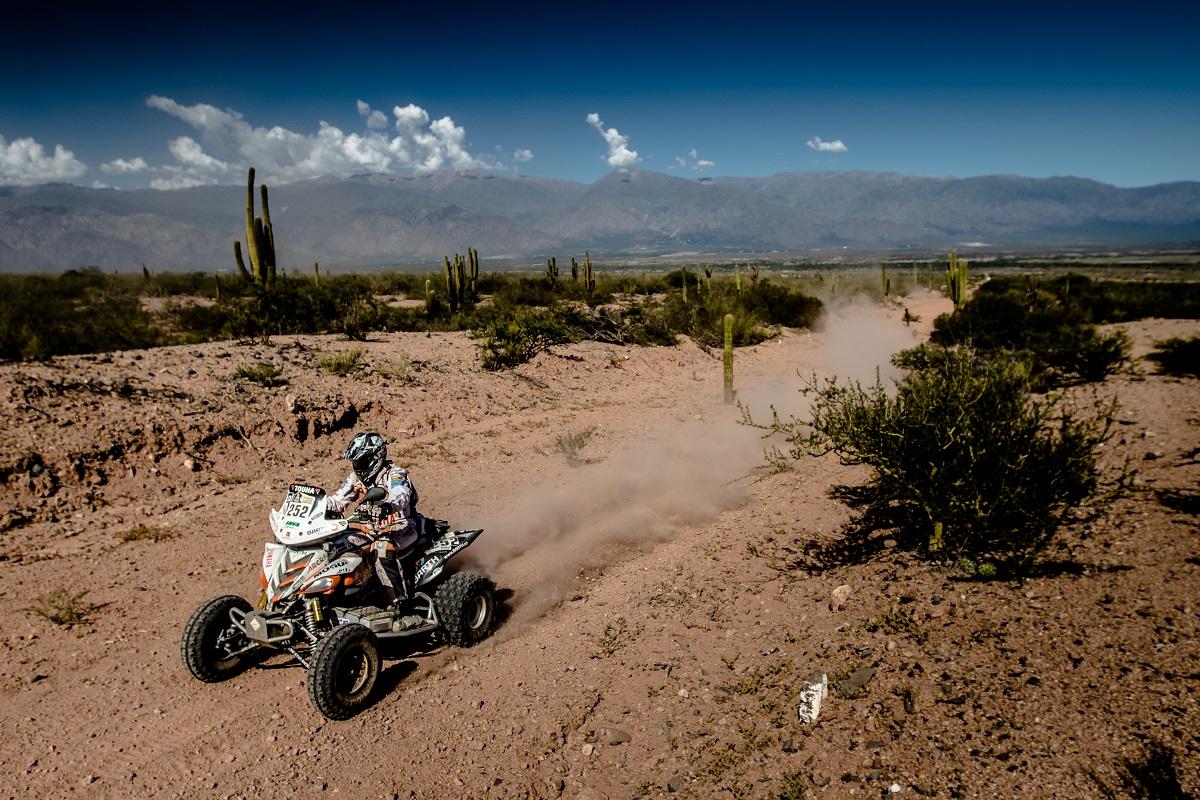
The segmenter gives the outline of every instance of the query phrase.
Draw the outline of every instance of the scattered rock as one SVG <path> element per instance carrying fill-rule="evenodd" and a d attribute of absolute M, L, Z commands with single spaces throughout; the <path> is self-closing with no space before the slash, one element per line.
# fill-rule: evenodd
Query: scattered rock
<path fill-rule="evenodd" d="M 831 611 L 839 611 L 843 609 L 852 590 L 849 585 L 844 584 L 838 586 L 832 591 L 829 606 Z"/>
<path fill-rule="evenodd" d="M 46 679 L 47 676 L 42 674 L 36 673 L 30 675 L 25 678 L 25 682 L 28 684 L 34 684 Z"/>
<path fill-rule="evenodd" d="M 288 394 L 285 398 L 285 408 L 287 412 L 293 414 L 298 413 L 301 409 L 297 397 L 293 394 Z"/>
<path fill-rule="evenodd" d="M 604 728 L 604 735 L 606 743 L 614 746 L 626 743 L 632 740 L 631 734 L 623 729 L 612 727 Z"/>
<path fill-rule="evenodd" d="M 183 460 L 184 468 L 192 472 L 199 472 L 201 468 L 200 465 L 196 459 L 189 457 Z"/>
<path fill-rule="evenodd" d="M 583 755 L 590 757 L 595 750 L 595 745 L 588 743 L 583 745 L 582 750 Z"/>
<path fill-rule="evenodd" d="M 1147 452 L 1143 457 L 1143 460 L 1149 461 L 1161 459 L 1164 455 L 1163 451 L 1155 450 Z"/>
<path fill-rule="evenodd" d="M 667 788 L 669 792 L 679 792 L 685 787 L 685 781 L 681 775 L 676 774 L 667 780 Z"/>
<path fill-rule="evenodd" d="M 825 672 L 815 672 L 806 682 L 800 693 L 797 709 L 798 717 L 801 723 L 811 725 L 817 721 L 822 704 L 828 692 L 828 678 Z"/>
<path fill-rule="evenodd" d="M 875 673 L 874 668 L 868 667 L 861 667 L 853 672 L 846 678 L 837 684 L 837 689 L 842 696 L 849 697 L 857 696 L 863 692 Z"/>

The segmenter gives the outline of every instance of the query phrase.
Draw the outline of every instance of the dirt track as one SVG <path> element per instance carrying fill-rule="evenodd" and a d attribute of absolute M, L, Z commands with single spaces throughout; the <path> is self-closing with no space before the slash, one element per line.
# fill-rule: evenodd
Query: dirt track
<path fill-rule="evenodd" d="M 1111 783 L 1119 757 L 1138 755 L 1140 738 L 1165 741 L 1177 750 L 1187 789 L 1200 792 L 1199 554 L 1194 515 L 1162 506 L 1155 491 L 1196 489 L 1200 382 L 1151 377 L 1112 380 L 1126 423 L 1111 446 L 1114 462 L 1128 455 L 1142 472 L 1140 488 L 1103 520 L 1075 525 L 1048 573 L 1023 585 L 970 582 L 902 554 L 828 572 L 809 572 L 801 555 L 804 542 L 832 535 L 848 516 L 827 489 L 862 477 L 830 459 L 756 481 L 738 480 L 761 461 L 761 445 L 721 403 L 719 355 L 695 348 L 570 347 L 507 375 L 482 373 L 466 336 L 395 334 L 366 344 L 366 363 L 386 370 L 338 380 L 314 369 L 318 354 L 351 346 L 330 337 L 281 338 L 267 348 L 217 344 L 0 367 L 6 428 L 0 459 L 6 499 L 0 510 L 0 598 L 5 602 L 0 797 L 539 797 L 778 796 L 789 774 L 810 776 L 823 796 L 880 796 L 894 783 L 905 796 L 1099 796 L 1095 777 Z M 477 648 L 390 661 L 376 705 L 349 723 L 328 723 L 308 705 L 303 671 L 280 660 L 214 687 L 192 681 L 178 660 L 178 632 L 191 610 L 207 596 L 255 591 L 267 509 L 296 478 L 331 486 L 345 473 L 336 456 L 353 430 L 364 427 L 394 436 L 393 456 L 413 471 L 424 512 L 489 528 L 472 555 L 513 597 L 496 639 Z M 904 329 L 897 310 L 860 307 L 825 334 L 793 334 L 737 353 L 737 382 L 760 415 L 769 401 L 795 402 L 796 370 L 850 371 L 862 376 L 922 331 Z M 813 669 L 840 679 L 862 666 L 875 669 L 863 690 L 834 689 L 815 729 L 797 723 L 794 696 Z M 89 624 L 64 629 L 21 609 L 59 585 L 88 592 L 102 606 Z M 289 385 L 267 390 L 230 381 L 234 368 L 257 357 L 280 365 Z M 554 444 L 557 435 L 595 429 L 581 455 L 593 463 L 571 468 Z M 1127 326 L 1140 343 L 1198 329 L 1195 323 L 1148 321 Z M 117 536 L 141 523 L 177 535 L 165 541 L 121 543 Z M 909 304 L 926 327 L 945 301 L 928 296 Z M 844 583 L 852 590 L 844 609 L 830 610 L 830 592 Z"/>

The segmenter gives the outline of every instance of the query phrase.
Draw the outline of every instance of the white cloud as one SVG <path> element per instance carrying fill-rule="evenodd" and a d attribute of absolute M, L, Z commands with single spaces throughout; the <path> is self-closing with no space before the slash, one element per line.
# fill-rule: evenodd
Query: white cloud
<path fill-rule="evenodd" d="M 146 104 L 178 118 L 198 130 L 200 141 L 180 136 L 168 145 L 178 165 L 161 168 L 168 176 L 151 182 L 155 188 L 182 188 L 236 178 L 247 165 L 254 165 L 262 179 L 286 182 L 328 175 L 343 176 L 364 172 L 390 172 L 404 170 L 427 172 L 443 169 L 496 169 L 500 166 L 468 152 L 466 130 L 447 115 L 431 121 L 429 113 L 414 104 L 394 107 L 395 137 L 379 129 L 386 126 L 386 116 L 359 100 L 356 106 L 368 129 L 361 133 L 348 133 L 322 120 L 315 134 L 304 134 L 278 126 L 269 128 L 252 126 L 238 111 L 202 104 L 184 106 L 169 98 L 151 95 Z"/>
<path fill-rule="evenodd" d="M 0 135 L 0 185 L 34 185 L 49 182 L 64 181 L 82 177 L 87 171 L 87 166 L 75 158 L 74 154 L 59 144 L 55 145 L 53 155 L 48 155 L 41 144 L 29 137 L 15 139 L 7 144 L 4 137 Z"/>
<path fill-rule="evenodd" d="M 369 104 L 360 99 L 356 101 L 357 110 L 369 129 L 385 129 L 388 125 L 388 119 L 384 112 L 377 110 L 372 110 Z"/>
<path fill-rule="evenodd" d="M 678 156 L 674 157 L 675 164 L 668 168 L 672 169 L 681 168 L 686 168 L 698 171 L 708 170 L 715 166 L 715 162 L 710 160 L 700 158 L 696 148 L 691 148 L 686 157 Z"/>
<path fill-rule="evenodd" d="M 100 165 L 100 170 L 107 174 L 126 174 L 142 172 L 148 170 L 149 166 L 145 160 L 141 157 L 135 157 L 131 159 L 118 158 Z"/>
<path fill-rule="evenodd" d="M 805 143 L 810 149 L 820 152 L 843 153 L 848 151 L 847 147 L 841 140 L 825 141 L 821 140 L 820 137 L 814 137 Z"/>
<path fill-rule="evenodd" d="M 534 156 L 532 150 L 523 148 L 515 150 L 512 157 L 514 162 L 522 163 L 532 160 Z"/>
<path fill-rule="evenodd" d="M 630 149 L 628 145 L 628 138 L 614 128 L 606 128 L 597 113 L 589 113 L 586 118 L 587 123 L 596 129 L 605 140 L 608 146 L 607 163 L 614 168 L 623 168 L 630 167 L 641 161 L 637 151 Z"/>

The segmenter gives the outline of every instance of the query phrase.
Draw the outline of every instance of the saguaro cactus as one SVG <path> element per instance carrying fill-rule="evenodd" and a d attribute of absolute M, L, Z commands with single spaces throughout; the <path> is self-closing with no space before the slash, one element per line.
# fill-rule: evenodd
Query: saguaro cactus
<path fill-rule="evenodd" d="M 433 296 L 432 283 L 430 279 L 425 279 L 425 310 L 427 315 L 432 314 L 432 302 Z"/>
<path fill-rule="evenodd" d="M 559 273 L 555 257 L 551 257 L 547 259 L 546 278 L 551 287 L 556 287 L 558 283 Z"/>
<path fill-rule="evenodd" d="M 467 287 L 470 296 L 473 302 L 477 297 L 477 283 L 479 275 L 479 259 L 478 252 L 474 247 L 469 247 L 467 261 Z"/>
<path fill-rule="evenodd" d="M 964 260 L 960 261 L 955 250 L 952 250 L 949 257 L 946 276 L 947 291 L 950 298 L 953 302 L 956 310 L 962 307 L 966 300 L 966 291 L 968 271 L 967 262 Z"/>
<path fill-rule="evenodd" d="M 881 263 L 881 281 L 882 297 L 885 304 L 888 301 L 890 292 L 890 278 L 885 264 Z"/>
<path fill-rule="evenodd" d="M 571 275 L 573 282 L 578 282 L 579 278 L 579 266 L 576 259 L 573 255 L 571 258 Z"/>
<path fill-rule="evenodd" d="M 234 241 L 234 252 L 236 265 L 243 278 L 260 286 L 269 286 L 274 282 L 276 274 L 275 241 L 269 212 L 268 189 L 265 184 L 261 186 L 262 217 L 255 217 L 255 199 L 254 195 L 255 173 L 254 167 L 248 169 L 246 213 L 246 237 L 250 268 L 244 263 L 240 241 Z"/>
<path fill-rule="evenodd" d="M 444 272 L 447 294 L 447 301 L 452 315 L 458 312 L 459 306 L 459 299 L 461 296 L 461 287 L 459 283 L 458 272 L 458 264 L 459 256 L 455 253 L 455 263 L 452 265 L 448 256 L 444 256 Z"/>
<path fill-rule="evenodd" d="M 723 358 L 724 380 L 724 403 L 733 404 L 735 396 L 733 381 L 733 314 L 725 314 L 724 319 L 724 351 Z"/>
<path fill-rule="evenodd" d="M 319 263 L 314 261 L 313 271 L 314 275 L 314 281 L 316 284 L 320 284 L 320 280 Z"/>
<path fill-rule="evenodd" d="M 590 295 L 595 289 L 596 285 L 595 275 L 590 258 L 590 254 L 585 250 L 585 260 L 583 266 L 583 281 L 585 292 Z"/>
<path fill-rule="evenodd" d="M 740 265 L 735 263 L 734 273 L 735 275 L 735 281 L 736 291 L 740 293 L 742 290 L 742 286 Z"/>

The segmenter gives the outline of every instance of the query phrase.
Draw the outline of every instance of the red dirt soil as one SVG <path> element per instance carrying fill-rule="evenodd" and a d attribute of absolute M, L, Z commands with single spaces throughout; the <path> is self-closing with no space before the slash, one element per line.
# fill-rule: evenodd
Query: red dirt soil
<path fill-rule="evenodd" d="M 805 543 L 830 540 L 850 517 L 828 490 L 865 477 L 830 458 L 764 475 L 761 441 L 722 400 L 720 355 L 686 342 L 675 348 L 564 347 L 508 374 L 481 371 L 474 342 L 463 335 L 389 334 L 362 345 L 364 369 L 343 379 L 317 370 L 320 357 L 353 346 L 332 337 L 281 337 L 262 347 L 220 343 L 0 366 L 5 435 L 0 443 L 0 580 L 4 738 L 0 746 L 0 797 L 163 797 L 167 798 L 796 797 L 806 785 L 813 796 L 1100 797 L 1151 739 L 1172 747 L 1185 790 L 1200 793 L 1200 556 L 1194 500 L 1200 472 L 1200 381 L 1147 374 L 1110 379 L 1099 391 L 1119 399 L 1122 424 L 1105 457 L 1113 470 L 1128 457 L 1139 472 L 1135 490 L 1099 518 L 1070 526 L 1040 575 L 1024 583 L 980 582 L 895 549 L 866 564 L 818 570 L 803 555 Z M 425 513 L 488 529 L 470 554 L 511 596 L 496 636 L 478 647 L 389 660 L 373 707 L 346 723 L 327 722 L 308 703 L 304 671 L 281 657 L 219 685 L 196 683 L 179 661 L 178 634 L 191 611 L 207 597 L 229 592 L 255 597 L 267 510 L 296 479 L 332 487 L 346 472 L 336 455 L 358 429 L 377 429 L 393 439 L 392 456 L 412 471 Z M 796 410 L 801 373 L 870 375 L 895 350 L 919 340 L 946 301 L 922 295 L 906 302 L 926 322 L 906 329 L 899 309 L 864 305 L 839 309 L 821 334 L 791 333 L 736 353 L 737 386 L 759 419 L 772 401 Z M 26 609 L 60 586 L 97 605 L 85 622 L 66 628 Z M 831 692 L 814 727 L 797 720 L 798 692 L 814 670 L 830 674 Z M 1154 340 L 1197 333 L 1197 323 L 1152 320 L 1125 325 L 1143 354 Z M 278 365 L 286 386 L 266 388 L 232 378 L 236 366 L 260 360 Z M 592 430 L 571 467 L 560 436 Z M 875 670 L 862 689 L 838 682 L 861 667 Z M 161 538 L 121 539 L 142 525 Z M 830 598 L 841 584 L 851 592 L 840 608 Z"/>

